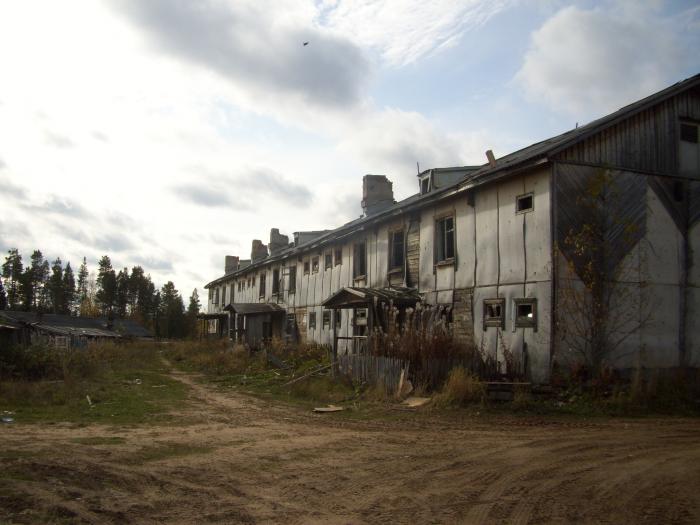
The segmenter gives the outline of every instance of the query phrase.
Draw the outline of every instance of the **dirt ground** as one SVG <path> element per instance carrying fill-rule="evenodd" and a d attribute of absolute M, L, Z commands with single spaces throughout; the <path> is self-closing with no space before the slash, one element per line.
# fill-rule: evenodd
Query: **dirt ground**
<path fill-rule="evenodd" d="M 700 421 L 689 419 L 560 419 L 486 415 L 389 413 L 397 417 L 356 419 L 330 414 L 319 414 L 201 385 L 188 375 L 177 372 L 176 377 L 191 386 L 191 401 L 183 411 L 183 423 L 126 428 L 92 425 L 5 425 L 0 428 L 0 523 L 34 523 L 38 518 L 65 523 L 475 523 L 700 523 Z"/>

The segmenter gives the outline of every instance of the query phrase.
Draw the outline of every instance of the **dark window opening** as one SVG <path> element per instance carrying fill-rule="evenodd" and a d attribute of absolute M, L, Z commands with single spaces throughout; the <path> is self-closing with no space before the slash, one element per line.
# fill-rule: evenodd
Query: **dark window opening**
<path fill-rule="evenodd" d="M 341 329 L 342 317 L 342 310 L 334 310 L 334 325 L 336 330 L 340 330 Z"/>
<path fill-rule="evenodd" d="M 483 315 L 483 328 L 485 331 L 487 327 L 505 328 L 505 299 L 486 299 L 483 303 L 484 308 Z"/>
<path fill-rule="evenodd" d="M 515 327 L 532 328 L 537 329 L 537 300 L 529 298 L 527 299 L 514 299 L 515 315 Z"/>
<path fill-rule="evenodd" d="M 259 284 L 259 294 L 260 298 L 265 296 L 266 289 L 265 291 L 266 285 L 266 277 L 265 273 L 260 275 Z"/>
<path fill-rule="evenodd" d="M 311 263 L 312 273 L 317 273 L 319 270 L 319 257 L 317 256 L 315 257 L 313 257 Z"/>
<path fill-rule="evenodd" d="M 335 251 L 335 265 L 341 265 L 342 263 L 342 248 L 337 248 Z"/>
<path fill-rule="evenodd" d="M 272 275 L 273 280 L 272 285 L 272 294 L 279 294 L 280 288 L 279 284 L 280 278 L 280 276 L 279 269 L 274 269 Z"/>
<path fill-rule="evenodd" d="M 693 143 L 697 144 L 699 142 L 698 137 L 698 126 L 693 124 L 685 123 L 680 123 L 680 135 L 681 141 Z"/>
<path fill-rule="evenodd" d="M 329 310 L 323 312 L 323 320 L 322 318 L 323 323 L 323 327 L 324 329 L 328 329 L 330 328 L 331 318 L 331 311 Z"/>
<path fill-rule="evenodd" d="M 675 181 L 674 183 L 673 190 L 674 200 L 677 202 L 682 202 L 684 199 L 684 190 L 683 183 L 680 181 Z"/>
<path fill-rule="evenodd" d="M 528 212 L 533 210 L 534 203 L 533 202 L 533 194 L 528 194 L 526 195 L 518 196 L 516 200 L 516 213 L 523 213 Z"/>
<path fill-rule="evenodd" d="M 366 275 L 366 246 L 365 242 L 359 242 L 354 244 L 353 265 L 353 277 L 356 278 L 362 277 Z"/>
<path fill-rule="evenodd" d="M 293 314 L 288 314 L 287 317 L 285 330 L 287 334 L 292 334 L 295 332 L 296 326 L 296 316 Z"/>
<path fill-rule="evenodd" d="M 303 269 L 304 274 L 309 274 L 310 272 L 310 264 L 309 260 L 305 260 L 304 263 L 304 267 L 303 265 L 304 271 Z"/>
<path fill-rule="evenodd" d="M 289 277 L 288 289 L 289 293 L 294 293 L 296 289 L 296 276 L 297 270 L 296 266 L 293 266 L 289 267 L 289 272 L 288 279 Z"/>
<path fill-rule="evenodd" d="M 446 217 L 436 221 L 436 261 L 438 263 L 451 260 L 454 258 L 454 217 Z"/>
<path fill-rule="evenodd" d="M 324 269 L 327 270 L 332 268 L 333 264 L 333 258 L 332 253 L 328 253 L 326 254 L 325 255 L 325 262 Z"/>
<path fill-rule="evenodd" d="M 430 180 L 428 176 L 427 176 L 421 180 L 421 194 L 425 194 L 429 192 L 430 184 Z"/>
<path fill-rule="evenodd" d="M 316 314 L 317 313 L 313 312 L 309 314 L 309 328 L 311 329 L 315 329 L 316 327 Z"/>
<path fill-rule="evenodd" d="M 404 230 L 400 231 L 390 232 L 389 239 L 390 246 L 389 267 L 390 271 L 404 268 Z"/>

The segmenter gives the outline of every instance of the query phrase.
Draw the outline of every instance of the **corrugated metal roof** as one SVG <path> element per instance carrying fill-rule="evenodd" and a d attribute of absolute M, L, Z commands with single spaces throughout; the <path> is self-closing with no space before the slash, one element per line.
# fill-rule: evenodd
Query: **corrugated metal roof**
<path fill-rule="evenodd" d="M 234 303 L 226 306 L 225 309 L 241 315 L 250 315 L 274 313 L 280 313 L 285 311 L 282 307 L 276 304 L 264 303 Z"/>
<path fill-rule="evenodd" d="M 376 300 L 378 302 L 390 302 L 396 305 L 413 305 L 421 301 L 421 297 L 415 289 L 401 287 L 387 288 L 349 287 L 344 287 L 321 304 L 328 308 L 341 308 L 345 306 L 349 307 L 360 304 L 367 304 Z"/>
<path fill-rule="evenodd" d="M 685 90 L 700 84 L 700 73 L 671 86 L 650 96 L 633 103 L 597 120 L 534 144 L 499 158 L 494 167 L 487 163 L 479 167 L 464 167 L 468 172 L 462 180 L 454 184 L 422 195 L 416 194 L 401 201 L 374 215 L 359 218 L 349 222 L 313 240 L 298 246 L 291 247 L 230 274 L 218 278 L 206 284 L 205 288 L 224 282 L 235 276 L 282 259 L 288 255 L 332 243 L 360 231 L 367 225 L 386 220 L 390 217 L 399 215 L 410 209 L 414 209 L 491 182 L 509 174 L 511 171 L 548 161 L 549 157 L 646 109 Z M 435 170 L 459 170 L 459 166 L 454 168 L 431 168 Z"/>
<path fill-rule="evenodd" d="M 60 330 L 60 329 L 73 330 L 72 334 L 86 330 L 85 334 L 91 333 L 101 337 L 106 335 L 97 335 L 103 332 L 119 336 L 140 337 L 153 337 L 152 333 L 144 327 L 132 320 L 126 319 L 115 319 L 112 323 L 112 330 L 107 328 L 109 323 L 108 319 L 103 318 L 76 317 L 67 315 L 51 314 L 40 314 L 36 312 L 26 312 L 10 310 L 0 311 L 0 318 L 5 319 L 12 323 L 23 323 L 42 326 L 45 330 L 49 328 Z"/>

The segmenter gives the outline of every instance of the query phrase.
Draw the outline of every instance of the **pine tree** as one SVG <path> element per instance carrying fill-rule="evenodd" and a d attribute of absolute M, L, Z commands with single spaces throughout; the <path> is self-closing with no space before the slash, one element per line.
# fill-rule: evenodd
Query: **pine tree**
<path fill-rule="evenodd" d="M 49 279 L 51 272 L 51 267 L 48 260 L 44 259 L 40 265 L 36 281 L 38 288 L 35 296 L 37 301 L 37 309 L 40 311 L 50 311 L 50 294 Z"/>
<path fill-rule="evenodd" d="M 43 253 L 39 250 L 35 250 L 31 256 L 31 266 L 27 267 L 22 275 L 21 285 L 23 309 L 28 310 L 37 310 L 44 305 L 44 300 L 46 299 L 45 288 L 49 275 L 49 267 L 48 262 L 44 260 Z"/>
<path fill-rule="evenodd" d="M 51 274 L 47 286 L 49 293 L 50 310 L 56 314 L 60 314 L 64 313 L 65 297 L 63 287 L 63 268 L 61 259 L 57 258 L 53 263 L 51 269 Z"/>
<path fill-rule="evenodd" d="M 190 337 L 195 337 L 197 334 L 197 317 L 200 311 L 201 305 L 198 297 L 198 293 L 196 287 L 192 293 L 190 297 L 186 315 L 187 319 L 187 335 Z"/>
<path fill-rule="evenodd" d="M 115 304 L 116 298 L 116 275 L 109 258 L 106 254 L 100 260 L 98 264 L 98 273 L 96 282 L 97 286 L 96 299 L 99 304 L 102 314 L 107 315 L 111 314 Z"/>
<path fill-rule="evenodd" d="M 78 303 L 81 305 L 87 299 L 88 293 L 88 280 L 89 274 L 85 256 L 78 272 L 77 289 L 76 291 Z"/>
<path fill-rule="evenodd" d="M 62 287 L 64 298 L 63 309 L 63 313 L 72 314 L 75 312 L 76 307 L 75 303 L 76 299 L 76 290 L 74 274 L 70 264 L 70 261 L 66 265 L 63 275 L 63 280 Z"/>
<path fill-rule="evenodd" d="M 2 280 L 1 278 L 0 280 L 0 310 L 4 310 L 7 309 L 8 304 L 7 297 Z"/>
<path fill-rule="evenodd" d="M 130 281 L 128 268 L 119 271 L 116 278 L 116 289 L 115 304 L 118 316 L 122 318 L 126 318 L 129 299 L 129 287 Z"/>
<path fill-rule="evenodd" d="M 2 268 L 2 276 L 5 281 L 5 285 L 7 293 L 7 301 L 9 309 L 14 309 L 18 308 L 21 302 L 21 286 L 23 275 L 23 270 L 22 257 L 16 248 L 9 249 Z"/>
<path fill-rule="evenodd" d="M 185 329 L 184 304 L 182 298 L 171 280 L 161 287 L 160 300 L 160 309 L 161 315 L 160 324 L 162 328 L 161 332 L 164 337 L 169 338 L 182 338 L 185 334 Z"/>

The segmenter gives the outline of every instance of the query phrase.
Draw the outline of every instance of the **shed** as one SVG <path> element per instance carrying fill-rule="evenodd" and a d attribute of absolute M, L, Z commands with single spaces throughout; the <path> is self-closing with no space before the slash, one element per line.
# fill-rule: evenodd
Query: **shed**
<path fill-rule="evenodd" d="M 274 337 L 283 338 L 285 323 L 285 309 L 275 303 L 230 303 L 224 309 L 232 314 L 231 324 L 235 335 L 234 340 L 241 342 L 245 342 L 252 348 L 256 347 Z"/>

